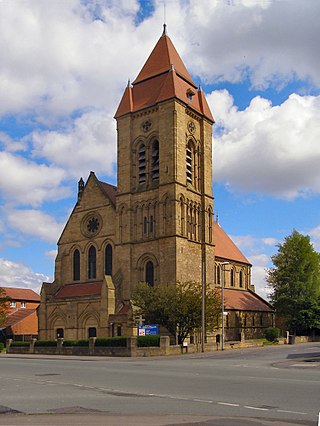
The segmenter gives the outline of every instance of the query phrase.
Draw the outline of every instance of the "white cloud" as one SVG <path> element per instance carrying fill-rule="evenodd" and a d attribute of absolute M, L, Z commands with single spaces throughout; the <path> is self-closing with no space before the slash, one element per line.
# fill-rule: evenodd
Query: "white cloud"
<path fill-rule="evenodd" d="M 85 179 L 91 170 L 106 175 L 113 175 L 116 158 L 116 141 L 115 124 L 111 116 L 104 111 L 91 111 L 93 112 L 83 114 L 80 118 L 76 119 L 71 127 L 61 131 L 48 131 L 44 132 L 36 131 L 31 136 L 33 147 L 33 156 L 44 158 L 57 167 L 64 170 L 73 177 L 78 178 L 82 175 Z"/>
<path fill-rule="evenodd" d="M 207 97 L 216 118 L 218 128 L 217 135 L 214 139 L 215 155 L 220 160 L 215 163 L 215 177 L 218 181 L 223 182 L 232 190 L 248 191 L 264 193 L 288 199 L 320 193 L 320 170 L 318 166 L 320 161 L 320 130 L 319 126 L 320 118 L 320 96 L 301 96 L 293 93 L 285 102 L 278 106 L 272 106 L 268 100 L 258 97 L 254 98 L 246 109 L 241 112 L 234 104 L 233 99 L 227 90 L 213 92 Z"/>
<path fill-rule="evenodd" d="M 51 281 L 50 277 L 47 276 L 40 273 L 33 272 L 30 268 L 20 263 L 13 262 L 6 259 L 0 258 L 0 286 L 3 287 L 26 288 L 31 289 L 39 293 L 40 293 L 41 286 L 43 281 Z"/>
<path fill-rule="evenodd" d="M 320 65 L 320 57 L 318 53 L 318 41 L 320 37 L 320 28 L 318 24 L 318 18 L 320 11 L 320 2 L 314 1 L 296 0 L 292 2 L 282 1 L 234 1 L 228 2 L 206 0 L 185 2 L 181 0 L 183 15 L 176 16 L 184 23 L 185 29 L 184 34 L 187 40 L 186 58 L 190 57 L 189 68 L 194 74 L 198 74 L 210 81 L 227 81 L 238 82 L 246 78 L 250 80 L 253 86 L 259 87 L 278 86 L 281 77 L 281 84 L 294 78 L 303 79 L 309 79 L 319 87 L 320 83 L 319 69 Z M 187 21 L 191 25 L 185 25 Z"/>
<path fill-rule="evenodd" d="M 44 213 L 38 210 L 8 210 L 7 215 L 8 223 L 14 228 L 24 234 L 33 236 L 47 242 L 52 243 L 56 243 L 63 228 L 65 224 L 57 223 L 54 217 Z"/>
<path fill-rule="evenodd" d="M 252 283 L 254 284 L 256 292 L 265 299 L 268 300 L 270 296 L 270 287 L 268 287 L 266 280 L 266 269 L 270 267 L 270 256 L 266 254 L 261 253 L 259 254 L 250 256 L 249 259 L 253 266 L 252 269 Z"/>
<path fill-rule="evenodd" d="M 29 204 L 33 206 L 39 205 L 46 200 L 57 200 L 66 197 L 69 193 L 68 189 L 60 187 L 65 176 L 65 172 L 61 169 L 43 164 L 37 164 L 22 157 L 4 152 L 0 152 L 0 192 L 5 199 L 9 202 L 15 204 L 25 205 Z"/>

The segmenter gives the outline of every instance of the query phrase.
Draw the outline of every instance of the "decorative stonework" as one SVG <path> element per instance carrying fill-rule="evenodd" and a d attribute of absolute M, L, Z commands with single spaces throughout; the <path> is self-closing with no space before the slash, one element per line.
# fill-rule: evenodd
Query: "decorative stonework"
<path fill-rule="evenodd" d="M 102 219 L 101 217 L 98 213 L 94 212 L 86 216 L 83 220 L 81 226 L 81 230 L 83 234 L 87 237 L 93 237 L 97 235 L 100 231 L 102 226 Z"/>
<path fill-rule="evenodd" d="M 187 125 L 189 133 L 192 134 L 194 134 L 196 129 L 195 123 L 193 121 L 189 121 Z"/>
<path fill-rule="evenodd" d="M 142 130 L 146 133 L 147 132 L 151 129 L 152 125 L 152 121 L 149 119 L 145 120 L 141 125 Z"/>

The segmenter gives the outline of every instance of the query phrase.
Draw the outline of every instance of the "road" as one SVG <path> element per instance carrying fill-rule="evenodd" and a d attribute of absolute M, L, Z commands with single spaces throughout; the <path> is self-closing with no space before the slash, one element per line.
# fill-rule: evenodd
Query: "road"
<path fill-rule="evenodd" d="M 298 345 L 274 346 L 263 348 L 156 358 L 123 358 L 39 356 L 0 355 L 0 386 L 1 392 L 0 425 L 26 424 L 129 425 L 165 425 L 184 424 L 237 426 L 248 425 L 316 425 L 320 408 L 320 343 Z"/>

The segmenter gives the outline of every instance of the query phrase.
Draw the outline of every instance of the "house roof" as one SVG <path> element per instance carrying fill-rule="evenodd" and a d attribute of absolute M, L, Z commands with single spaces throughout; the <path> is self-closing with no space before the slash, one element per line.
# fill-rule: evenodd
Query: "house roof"
<path fill-rule="evenodd" d="M 18 288 L 2 287 L 5 291 L 7 296 L 8 296 L 13 300 L 18 301 L 29 301 L 40 302 L 40 296 L 34 291 L 30 289 Z"/>
<path fill-rule="evenodd" d="M 215 252 L 215 256 L 220 258 L 225 259 L 231 260 L 251 265 L 247 258 L 246 258 L 232 240 L 220 226 L 217 222 L 214 222 L 213 229 L 214 234 Z"/>
<path fill-rule="evenodd" d="M 17 310 L 12 313 L 7 315 L 5 323 L 5 327 L 10 327 L 18 323 L 35 312 L 36 312 L 36 309 L 28 309 L 22 308 Z"/>
<path fill-rule="evenodd" d="M 214 120 L 202 90 L 197 88 L 173 44 L 171 40 L 164 31 L 152 52 L 133 83 L 132 87 L 128 83 L 114 118 L 152 106 L 160 102 L 174 98 L 181 100 L 191 108 L 203 115 L 208 119 L 213 122 Z M 188 96 L 191 92 L 192 96 Z"/>
<path fill-rule="evenodd" d="M 229 289 L 229 288 L 224 290 L 225 308 L 231 310 L 253 311 L 257 311 L 272 312 L 274 311 L 273 307 L 266 301 L 258 295 L 250 291 L 243 290 Z"/>
<path fill-rule="evenodd" d="M 91 282 L 89 283 L 85 283 L 69 284 L 65 285 L 60 289 L 57 292 L 55 297 L 58 298 L 81 297 L 86 296 L 93 296 L 100 295 L 101 293 L 102 286 L 102 282 Z"/>

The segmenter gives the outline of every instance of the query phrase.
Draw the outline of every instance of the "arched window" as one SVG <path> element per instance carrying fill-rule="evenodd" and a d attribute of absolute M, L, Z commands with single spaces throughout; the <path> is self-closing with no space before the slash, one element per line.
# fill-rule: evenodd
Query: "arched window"
<path fill-rule="evenodd" d="M 143 222 L 143 231 L 144 235 L 146 235 L 148 230 L 148 223 L 147 218 L 145 215 Z"/>
<path fill-rule="evenodd" d="M 158 140 L 154 140 L 152 144 L 151 155 L 151 176 L 153 181 L 159 179 L 159 144 Z"/>
<path fill-rule="evenodd" d="M 152 214 L 150 217 L 149 226 L 149 230 L 150 234 L 153 234 L 154 228 L 154 219 Z"/>
<path fill-rule="evenodd" d="M 180 198 L 180 208 L 181 224 L 181 235 L 184 235 L 185 233 L 185 209 L 184 202 L 182 198 Z"/>
<path fill-rule="evenodd" d="M 153 287 L 154 285 L 154 266 L 152 262 L 153 261 L 148 261 L 146 264 L 145 274 L 146 278 L 146 282 L 149 286 Z"/>
<path fill-rule="evenodd" d="M 145 144 L 141 144 L 139 147 L 138 152 L 138 180 L 139 184 L 147 182 L 146 181 L 146 148 Z"/>
<path fill-rule="evenodd" d="M 239 285 L 241 289 L 243 286 L 243 271 L 242 269 L 239 273 Z"/>
<path fill-rule="evenodd" d="M 219 287 L 221 284 L 221 269 L 220 265 L 216 265 L 216 283 Z"/>
<path fill-rule="evenodd" d="M 73 254 L 73 280 L 75 281 L 80 280 L 80 253 L 78 249 L 76 249 Z"/>
<path fill-rule="evenodd" d="M 235 284 L 234 269 L 231 269 L 230 272 L 230 284 L 233 288 Z"/>
<path fill-rule="evenodd" d="M 96 250 L 94 246 L 91 246 L 89 250 L 88 257 L 88 277 L 89 279 L 93 279 L 96 278 Z"/>
<path fill-rule="evenodd" d="M 186 173 L 187 183 L 191 183 L 192 185 L 193 179 L 193 150 L 191 141 L 189 141 L 186 150 Z"/>
<path fill-rule="evenodd" d="M 108 244 L 105 249 L 105 275 L 112 275 L 112 265 L 113 257 L 112 246 L 109 244 Z"/>

